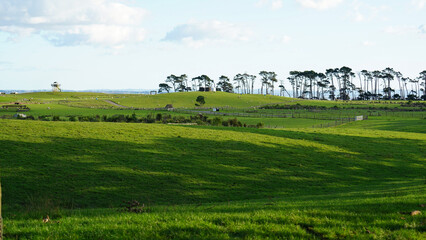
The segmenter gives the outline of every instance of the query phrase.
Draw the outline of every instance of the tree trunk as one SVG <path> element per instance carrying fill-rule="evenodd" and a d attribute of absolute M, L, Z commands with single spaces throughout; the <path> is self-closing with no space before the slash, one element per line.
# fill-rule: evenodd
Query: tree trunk
<path fill-rule="evenodd" d="M 378 79 L 376 76 L 375 81 L 374 91 L 375 95 L 375 100 L 378 100 L 378 90 L 377 92 L 378 88 Z"/>
<path fill-rule="evenodd" d="M 330 88 L 332 95 L 332 100 L 335 100 L 335 89 L 336 85 L 335 87 L 334 82 L 333 75 L 330 75 L 331 83 L 331 84 L 333 87 L 334 88 Z"/>
<path fill-rule="evenodd" d="M 391 91 L 390 82 L 390 78 L 388 78 L 388 97 L 390 101 L 391 99 Z"/>
<path fill-rule="evenodd" d="M 401 84 L 401 80 L 398 76 L 397 80 L 398 80 L 399 91 L 400 89 L 399 93 L 400 91 L 400 98 L 402 98 L 403 94 L 403 90 Z M 396 90 L 395 91 L 396 93 Z"/>

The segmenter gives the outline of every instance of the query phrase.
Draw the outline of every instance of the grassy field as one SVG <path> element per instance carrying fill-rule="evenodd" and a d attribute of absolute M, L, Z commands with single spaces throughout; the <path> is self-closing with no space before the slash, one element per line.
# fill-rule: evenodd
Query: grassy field
<path fill-rule="evenodd" d="M 207 107 L 228 107 L 220 112 L 230 114 L 221 118 L 226 119 L 237 117 L 244 124 L 255 125 L 262 121 L 266 126 L 279 129 L 265 129 L 201 126 L 175 126 L 160 124 L 20 120 L 0 119 L 0 172 L 3 194 L 3 213 L 6 239 L 426 239 L 426 156 L 426 128 L 424 112 L 414 106 L 409 113 L 399 102 L 385 103 L 313 101 L 269 96 L 219 93 L 177 93 L 152 96 L 142 95 L 121 95 L 90 93 L 33 93 L 28 94 L 0 96 L 0 102 L 7 103 L 18 101 L 29 105 L 32 110 L 24 114 L 36 116 L 48 115 L 59 116 L 64 120 L 71 115 L 89 116 L 118 114 L 143 116 L 160 113 L 187 117 L 198 113 L 126 109 L 119 109 L 108 100 L 128 107 L 147 108 L 163 107 L 170 103 L 181 109 L 194 109 L 196 95 L 205 95 Z M 312 128 L 313 125 L 333 123 L 335 118 L 352 117 L 357 115 L 370 115 L 367 121 L 352 122 L 329 128 Z M 254 107 L 270 103 L 309 106 L 324 106 L 328 109 L 259 109 Z M 136 200 L 145 205 L 143 213 L 123 212 L 123 201 Z M 0 115 L 12 115 L 17 112 L 0 110 Z M 417 209 L 423 213 L 414 217 L 409 214 Z M 41 221 L 47 214 L 51 219 L 47 224 Z M 293 116 L 288 118 L 272 117 L 286 114 Z M 368 105 L 374 109 L 364 109 Z"/>
<path fill-rule="evenodd" d="M 390 131 L 405 132 L 422 133 L 426 133 L 426 121 L 423 119 L 410 119 L 392 118 L 385 118 L 387 119 L 379 118 L 372 118 L 368 121 L 362 121 L 343 126 L 341 127 L 347 128 L 370 129 L 385 130 Z"/>
<path fill-rule="evenodd" d="M 47 93 L 30 93 L 15 95 L 0 95 L 0 102 L 8 102 L 37 103 L 50 103 L 60 101 L 65 101 L 69 104 L 73 104 L 90 107 L 96 105 L 95 101 L 102 102 L 105 100 L 110 100 L 116 103 L 127 107 L 142 108 L 163 108 L 168 104 L 172 104 L 177 108 L 194 108 L 197 96 L 204 96 L 206 102 L 205 107 L 231 107 L 236 108 L 258 106 L 266 104 L 289 102 L 293 101 L 293 99 L 276 96 L 248 95 L 243 95 L 220 92 L 198 92 L 176 93 L 152 95 L 147 95 L 125 94 L 120 95 L 116 94 L 88 93 Z M 86 102 L 86 104 L 81 103 Z"/>
<path fill-rule="evenodd" d="M 401 133 L 395 131 L 365 130 L 351 124 L 338 128 L 294 130 L 265 130 L 230 128 L 190 127 L 138 124 L 50 122 L 0 120 L 2 150 L 0 154 L 6 238 L 41 238 L 74 239 L 78 237 L 86 239 L 102 238 L 113 239 L 155 238 L 159 239 L 176 238 L 264 238 L 268 237 L 295 238 L 419 238 L 425 234 L 424 216 L 409 216 L 404 213 L 418 209 L 426 202 L 425 171 L 425 135 L 420 133 Z M 150 207 L 150 212 L 141 214 L 116 212 L 122 202 L 137 199 Z M 44 225 L 40 218 L 49 213 L 53 223 Z"/>
<path fill-rule="evenodd" d="M 248 95 L 243 95 L 220 92 L 190 92 L 186 93 L 179 93 L 161 94 L 153 96 L 148 95 L 135 97 L 127 97 L 123 99 L 119 99 L 118 103 L 125 106 L 139 108 L 160 108 L 164 107 L 168 104 L 172 104 L 176 108 L 194 108 L 196 103 L 197 96 L 204 96 L 206 102 L 203 107 L 225 107 L 240 108 L 264 105 L 267 104 L 276 103 L 291 102 L 293 99 L 276 96 Z"/>

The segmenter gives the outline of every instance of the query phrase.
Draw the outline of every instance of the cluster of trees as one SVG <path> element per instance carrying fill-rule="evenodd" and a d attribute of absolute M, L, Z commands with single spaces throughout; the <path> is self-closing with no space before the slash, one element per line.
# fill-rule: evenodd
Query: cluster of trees
<path fill-rule="evenodd" d="M 232 80 L 228 77 L 222 75 L 217 83 L 206 75 L 197 76 L 189 80 L 187 75 L 185 74 L 179 76 L 175 75 L 171 75 L 166 78 L 165 82 L 159 84 L 159 92 L 165 92 L 169 93 L 172 89 L 175 92 L 202 91 L 210 91 L 214 90 L 216 91 L 233 92 L 241 94 L 255 94 L 254 88 L 257 76 L 245 73 L 243 74 L 237 74 Z M 259 73 L 261 84 L 261 94 L 274 94 L 274 88 L 276 83 L 278 82 L 276 72 L 271 72 L 263 71 Z M 285 90 L 284 86 L 283 84 L 278 87 Z"/>
<path fill-rule="evenodd" d="M 296 98 L 329 100 L 389 100 L 393 99 L 398 100 L 402 99 L 413 100 L 426 99 L 426 70 L 421 72 L 417 78 L 404 77 L 402 73 L 390 68 L 382 70 L 371 71 L 363 70 L 359 72 L 355 72 L 350 68 L 345 66 L 340 68 L 328 69 L 323 73 L 312 71 L 291 71 L 287 80 L 291 87 L 291 93 L 288 92 L 284 85 L 285 81 L 281 80 L 278 86 L 280 90 L 278 95 L 283 96 L 286 94 L 290 97 Z M 276 72 L 261 71 L 258 76 L 245 73 L 236 75 L 232 80 L 226 76 L 221 76 L 217 83 L 206 75 L 202 75 L 189 80 L 187 75 L 172 75 L 168 76 L 165 82 L 160 84 L 159 92 L 169 92 L 173 89 L 174 92 L 192 91 L 209 91 L 213 90 L 243 94 L 255 94 L 255 83 L 258 78 L 260 82 L 260 90 L 258 89 L 257 93 L 271 95 L 275 95 L 275 87 L 278 81 Z M 392 88 L 392 82 L 397 82 L 396 87 Z"/>

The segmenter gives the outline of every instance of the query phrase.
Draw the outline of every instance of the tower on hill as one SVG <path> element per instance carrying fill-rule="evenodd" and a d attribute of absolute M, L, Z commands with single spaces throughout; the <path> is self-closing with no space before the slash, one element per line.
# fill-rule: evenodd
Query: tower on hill
<path fill-rule="evenodd" d="M 53 82 L 55 83 L 51 84 L 52 90 L 52 92 L 61 92 L 61 87 L 60 89 L 61 85 L 57 82 Z"/>

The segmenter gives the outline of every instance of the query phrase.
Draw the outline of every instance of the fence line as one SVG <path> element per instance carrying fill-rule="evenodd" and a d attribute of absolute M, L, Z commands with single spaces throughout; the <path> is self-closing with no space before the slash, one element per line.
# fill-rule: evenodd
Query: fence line
<path fill-rule="evenodd" d="M 219 116 L 234 116 L 243 117 L 264 118 L 302 118 L 306 119 L 327 120 L 333 120 L 340 121 L 343 119 L 348 119 L 346 118 L 338 117 L 324 116 L 313 114 L 315 115 L 310 115 L 297 113 L 279 114 L 264 114 L 260 113 L 260 114 L 253 113 L 225 112 L 203 111 L 192 110 L 174 109 L 173 112 L 182 113 L 195 113 L 212 115 Z M 355 116 L 353 117 L 347 117 L 350 118 L 355 118 Z"/>
<path fill-rule="evenodd" d="M 312 126 L 312 128 L 326 128 L 333 127 L 356 121 L 360 121 L 357 116 L 353 118 L 343 118 L 339 120 L 341 121 L 337 121 L 326 123 L 320 124 Z M 362 116 L 362 120 L 368 120 L 368 116 Z"/>

